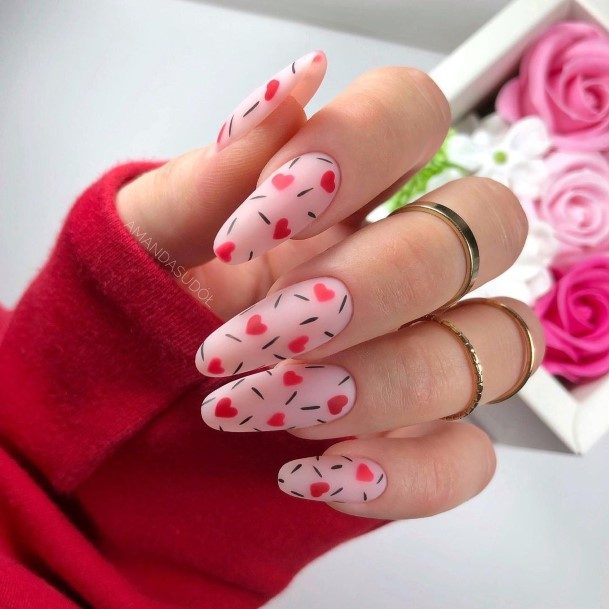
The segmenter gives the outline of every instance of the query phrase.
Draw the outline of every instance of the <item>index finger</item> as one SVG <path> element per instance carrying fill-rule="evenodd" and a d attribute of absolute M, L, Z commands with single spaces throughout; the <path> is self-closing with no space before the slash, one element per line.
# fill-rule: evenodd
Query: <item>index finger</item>
<path fill-rule="evenodd" d="M 361 75 L 340 95 L 316 114 L 276 153 L 263 170 L 258 188 L 228 217 L 215 239 L 214 250 L 219 258 L 232 264 L 246 262 L 275 247 L 287 238 L 314 236 L 351 215 L 393 184 L 406 173 L 426 163 L 442 143 L 450 122 L 450 112 L 446 99 L 428 75 L 410 68 L 394 67 L 374 70 Z"/>

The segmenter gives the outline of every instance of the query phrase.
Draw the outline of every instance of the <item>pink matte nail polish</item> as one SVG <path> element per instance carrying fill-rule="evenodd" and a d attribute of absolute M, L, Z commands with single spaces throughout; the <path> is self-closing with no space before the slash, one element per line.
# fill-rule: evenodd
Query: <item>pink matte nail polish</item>
<path fill-rule="evenodd" d="M 328 276 L 299 282 L 272 294 L 234 317 L 208 336 L 197 352 L 195 362 L 199 371 L 208 376 L 228 376 L 273 364 L 305 353 L 327 342 L 344 329 L 351 319 L 353 308 L 351 296 L 346 287 L 340 280 Z"/>
<path fill-rule="evenodd" d="M 383 493 L 387 485 L 387 478 L 382 468 L 374 461 L 362 458 L 337 455 L 333 456 L 310 457 L 291 461 L 282 466 L 278 474 L 278 484 L 281 490 L 290 496 L 317 501 L 330 502 L 359 503 L 371 501 Z"/>
<path fill-rule="evenodd" d="M 222 125 L 217 137 L 216 150 L 220 151 L 245 135 L 261 122 L 289 95 L 293 96 L 303 107 L 310 100 L 323 80 L 327 65 L 325 54 L 320 51 L 314 51 L 303 56 L 287 66 L 268 80 L 254 91 L 239 104 Z"/>
<path fill-rule="evenodd" d="M 292 159 L 283 165 L 267 178 L 235 211 L 226 221 L 216 236 L 214 248 L 217 257 L 225 262 L 236 264 L 243 263 L 268 251 L 287 239 L 296 235 L 312 222 L 330 205 L 338 190 L 340 182 L 340 171 L 335 159 L 321 152 L 311 152 Z"/>
<path fill-rule="evenodd" d="M 323 424 L 342 417 L 350 411 L 355 401 L 355 384 L 351 376 L 344 368 L 332 365 L 308 364 L 282 364 L 271 370 L 263 371 L 231 382 L 208 395 L 203 402 L 201 410 L 203 420 L 211 427 L 221 431 L 242 432 L 282 430 Z"/>

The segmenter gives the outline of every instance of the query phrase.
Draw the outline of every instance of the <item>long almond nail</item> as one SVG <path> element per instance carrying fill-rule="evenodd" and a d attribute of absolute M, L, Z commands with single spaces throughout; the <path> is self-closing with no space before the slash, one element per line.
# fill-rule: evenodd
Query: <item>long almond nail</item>
<path fill-rule="evenodd" d="M 383 470 L 376 462 L 362 458 L 336 455 L 305 458 L 291 461 L 282 466 L 278 474 L 278 484 L 281 490 L 290 496 L 317 501 L 329 502 L 360 503 L 370 501 L 380 496 L 386 488 L 387 478 Z"/>
<path fill-rule="evenodd" d="M 208 336 L 197 352 L 195 362 L 199 371 L 208 376 L 228 376 L 276 363 L 305 353 L 327 342 L 344 329 L 351 319 L 353 307 L 351 297 L 345 285 L 338 279 L 326 277 L 307 280 L 287 287 L 271 295 L 234 317 Z"/>
<path fill-rule="evenodd" d="M 245 135 L 266 118 L 287 96 L 292 95 L 303 107 L 309 101 L 318 88 L 324 76 L 327 64 L 325 54 L 320 51 L 314 51 L 303 56 L 287 66 L 246 97 L 228 117 L 221 127 L 217 137 L 216 150 L 221 150 Z"/>
<path fill-rule="evenodd" d="M 327 423 L 345 415 L 352 409 L 355 399 L 355 384 L 351 376 L 344 368 L 332 365 L 298 364 L 287 364 L 242 378 L 223 386 L 207 396 L 203 402 L 201 412 L 206 425 L 221 431 L 238 432 L 271 431 L 304 427 Z"/>
<path fill-rule="evenodd" d="M 336 161 L 331 157 L 321 152 L 310 152 L 288 161 L 267 178 L 237 209 L 227 220 L 217 234 L 214 244 L 214 251 L 221 260 L 234 264 L 243 263 L 268 251 L 287 239 L 296 235 L 319 216 L 330 204 L 336 195 L 340 182 L 340 172 Z"/>

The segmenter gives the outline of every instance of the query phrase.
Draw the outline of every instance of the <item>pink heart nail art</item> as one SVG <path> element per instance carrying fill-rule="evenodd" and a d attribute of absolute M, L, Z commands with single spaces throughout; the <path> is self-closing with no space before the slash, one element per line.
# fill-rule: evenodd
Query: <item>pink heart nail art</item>
<path fill-rule="evenodd" d="M 356 396 L 355 384 L 349 372 L 340 366 L 331 365 L 298 363 L 300 364 L 282 364 L 271 370 L 262 371 L 229 383 L 212 392 L 204 399 L 201 409 L 202 418 L 207 425 L 220 431 L 235 432 L 270 431 L 306 427 L 328 423 L 344 416 L 353 408 Z"/>
<path fill-rule="evenodd" d="M 304 154 L 285 163 L 270 176 L 237 208 L 220 229 L 215 239 L 214 250 L 219 259 L 232 264 L 240 264 L 258 256 L 275 247 L 281 242 L 297 234 L 321 215 L 331 203 L 336 195 L 340 184 L 340 172 L 337 162 L 329 155 L 319 152 L 313 152 Z"/>
<path fill-rule="evenodd" d="M 278 474 L 278 484 L 281 490 L 287 494 L 294 497 L 318 501 L 352 503 L 369 502 L 379 497 L 385 490 L 387 486 L 387 476 L 379 464 L 371 460 L 357 457 L 335 455 L 315 456 L 291 461 L 282 466 Z M 362 476 L 361 472 L 366 472 L 366 476 Z"/>
<path fill-rule="evenodd" d="M 344 329 L 351 319 L 353 307 L 351 297 L 345 285 L 339 279 L 324 277 L 304 281 L 285 288 L 267 297 L 227 322 L 208 336 L 196 355 L 196 365 L 201 373 L 210 376 L 228 376 L 248 371 L 262 366 L 276 364 L 284 360 L 309 351 L 327 342 Z"/>

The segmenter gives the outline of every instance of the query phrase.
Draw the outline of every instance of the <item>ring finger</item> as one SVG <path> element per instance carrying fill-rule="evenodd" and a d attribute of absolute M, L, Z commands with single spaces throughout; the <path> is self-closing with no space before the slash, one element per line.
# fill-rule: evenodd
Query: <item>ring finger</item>
<path fill-rule="evenodd" d="M 310 363 L 287 363 L 227 384 L 208 396 L 202 408 L 203 419 L 211 427 L 225 431 L 244 432 L 299 428 L 293 434 L 310 439 L 322 439 L 379 432 L 442 418 L 462 412 L 471 404 L 476 387 L 470 354 L 456 334 L 435 321 L 424 321 L 383 337 L 359 345 L 328 358 Z M 509 299 L 502 299 L 509 309 L 493 306 L 488 302 L 466 302 L 437 318 L 448 319 L 472 344 L 483 370 L 481 403 L 488 403 L 509 392 L 538 364 L 544 347 L 541 328 L 533 312 L 525 304 Z M 509 311 L 514 310 L 531 330 L 533 350 L 517 320 Z M 529 352 L 533 354 L 533 361 L 528 363 Z"/>

